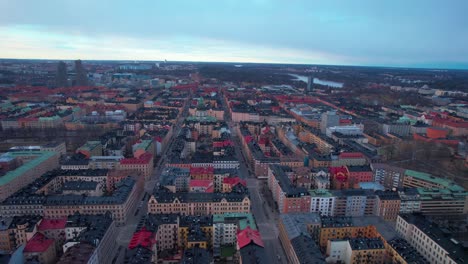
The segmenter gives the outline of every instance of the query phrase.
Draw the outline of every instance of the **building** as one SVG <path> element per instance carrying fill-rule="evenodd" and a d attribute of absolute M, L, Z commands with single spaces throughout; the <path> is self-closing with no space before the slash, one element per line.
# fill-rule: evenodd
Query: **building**
<path fill-rule="evenodd" d="M 313 190 L 309 190 L 309 192 L 311 199 L 311 205 L 310 212 L 313 212 L 318 213 L 325 216 L 333 216 L 334 212 L 335 204 L 335 197 L 329 190 L 323 189 L 315 189 Z"/>
<path fill-rule="evenodd" d="M 356 217 L 339 217 L 335 216 L 331 217 L 321 216 L 321 226 L 318 230 L 317 239 L 319 245 L 322 250 L 325 251 L 328 245 L 328 241 L 337 240 L 346 240 L 352 238 L 380 238 L 385 241 L 395 238 L 395 230 L 393 225 L 376 216 Z"/>
<path fill-rule="evenodd" d="M 280 213 L 301 212 L 309 212 L 311 207 L 311 197 L 306 188 L 294 186 L 287 174 L 290 174 L 292 177 L 293 172 L 290 167 L 288 167 L 277 165 L 270 165 L 268 172 L 268 186 L 272 194 L 273 198 L 277 204 Z"/>
<path fill-rule="evenodd" d="M 403 183 L 403 187 L 407 187 L 435 188 L 448 189 L 452 191 L 464 191 L 463 187 L 450 180 L 434 176 L 428 173 L 421 172 L 412 170 L 406 170 L 404 176 Z"/>
<path fill-rule="evenodd" d="M 325 263 L 325 261 L 316 242 L 316 236 L 321 225 L 321 219 L 319 213 L 293 213 L 289 214 L 281 214 L 278 222 L 279 238 L 282 245 L 288 258 L 289 263 Z"/>
<path fill-rule="evenodd" d="M 194 264 L 203 263 L 212 264 L 213 262 L 213 257 L 209 250 L 203 248 L 197 247 L 193 247 L 195 248 L 191 248 L 184 251 L 184 254 L 182 260 L 178 263 L 183 264 Z"/>
<path fill-rule="evenodd" d="M 56 249 L 57 253 L 61 252 L 62 249 L 60 245 L 63 245 L 65 241 L 65 229 L 67 221 L 67 218 L 62 218 L 60 219 L 42 219 L 42 220 L 38 226 L 38 232 L 40 232 L 46 236 L 47 237 L 55 240 L 56 244 L 59 245 Z"/>
<path fill-rule="evenodd" d="M 448 189 L 438 189 L 434 188 L 430 189 L 424 188 L 417 188 L 417 192 L 419 196 L 420 204 L 420 212 L 425 215 L 462 215 L 468 213 L 468 192 L 464 191 L 452 191 Z"/>
<path fill-rule="evenodd" d="M 402 238 L 395 238 L 390 240 L 385 243 L 386 249 L 388 253 L 389 259 L 392 263 L 411 264 L 409 263 L 420 264 L 429 264 L 430 262 L 424 258 L 421 254 L 404 239 Z"/>
<path fill-rule="evenodd" d="M 403 187 L 403 183 L 404 175 L 406 170 L 402 168 L 393 166 L 383 163 L 372 163 L 371 166 L 374 176 L 374 181 L 384 186 L 386 189 L 399 188 Z"/>
<path fill-rule="evenodd" d="M 124 159 L 124 156 L 93 156 L 89 159 L 88 166 L 91 169 L 116 169 L 120 163 L 120 161 Z"/>
<path fill-rule="evenodd" d="M 240 251 L 240 264 L 248 264 L 252 263 L 261 264 L 266 264 L 267 262 L 266 257 L 266 253 L 264 248 L 264 244 L 259 231 L 250 229 L 250 227 L 246 228 L 237 234 L 237 250 Z"/>
<path fill-rule="evenodd" d="M 364 216 L 370 216 L 374 215 L 374 210 L 376 202 L 376 197 L 375 193 L 371 190 L 357 189 L 349 189 L 347 190 L 332 191 L 335 198 L 334 216 L 351 216 L 355 217 Z"/>
<path fill-rule="evenodd" d="M 195 248 L 199 247 L 205 249 L 212 248 L 213 222 L 212 216 L 200 216 L 186 215 L 184 216 L 180 216 L 179 220 L 178 237 L 178 247 L 186 249 Z"/>
<path fill-rule="evenodd" d="M 86 158 L 90 158 L 92 156 L 102 156 L 102 145 L 100 141 L 87 141 L 83 146 L 79 147 L 76 151 L 76 153 L 80 153 L 84 155 Z"/>
<path fill-rule="evenodd" d="M 327 263 L 336 263 L 338 262 L 347 264 L 358 263 L 364 263 L 377 264 L 384 263 L 386 251 L 383 241 L 379 238 L 371 238 L 362 237 L 358 238 L 354 238 L 342 240 L 332 240 L 328 241 L 327 252 Z"/>
<path fill-rule="evenodd" d="M 421 201 L 420 196 L 417 189 L 415 188 L 406 188 L 402 189 L 399 189 L 398 192 L 400 199 L 400 213 L 407 214 L 413 213 L 422 211 L 421 210 Z"/>
<path fill-rule="evenodd" d="M 151 239 L 156 241 L 157 252 L 165 250 L 171 250 L 176 249 L 178 245 L 179 233 L 178 231 L 179 227 L 179 216 L 172 214 L 158 214 L 160 215 L 152 214 L 147 214 L 144 219 L 139 225 L 152 233 Z"/>
<path fill-rule="evenodd" d="M 72 264 L 91 263 L 95 263 L 96 259 L 95 252 L 95 248 L 93 245 L 86 243 L 77 243 L 79 244 L 75 244 L 69 248 L 68 249 L 60 258 L 57 263 L 58 264 Z"/>
<path fill-rule="evenodd" d="M 39 178 L 35 183 L 27 187 L 16 193 L 0 204 L 0 213 L 5 216 L 22 216 L 33 213 L 46 218 L 59 219 L 78 212 L 84 214 L 103 214 L 110 211 L 117 224 L 125 224 L 129 215 L 133 213 L 133 210 L 141 198 L 143 187 L 142 177 L 137 181 L 129 177 L 126 178 L 117 183 L 115 188 L 109 196 L 86 196 L 74 194 L 63 195 L 59 194 L 46 194 L 41 190 L 44 184 L 50 183 L 50 181 L 57 178 L 55 174 L 45 174 L 43 178 Z"/>
<path fill-rule="evenodd" d="M 67 252 L 69 249 L 78 244 L 92 245 L 94 249 L 88 262 L 89 263 L 110 263 L 114 255 L 114 253 L 117 247 L 116 241 L 117 237 L 117 230 L 111 214 L 109 213 L 93 215 L 87 215 L 76 213 L 75 214 L 68 216 L 65 228 L 65 235 L 67 240 L 63 247 L 63 252 Z"/>
<path fill-rule="evenodd" d="M 235 246 L 237 242 L 237 233 L 249 227 L 253 230 L 258 230 L 256 225 L 252 213 L 225 213 L 223 214 L 213 214 L 213 248 L 215 257 L 220 257 L 222 248 Z"/>
<path fill-rule="evenodd" d="M 431 263 L 466 263 L 468 260 L 468 255 L 461 243 L 451 237 L 449 233 L 447 234 L 435 224 L 431 222 L 421 215 L 411 214 L 402 214 L 398 216 L 396 227 L 397 233 L 401 236 L 426 259 Z"/>
<path fill-rule="evenodd" d="M 41 146 L 41 150 L 43 151 L 47 151 L 56 152 L 60 154 L 58 155 L 66 155 L 66 146 L 65 142 L 52 142 Z"/>
<path fill-rule="evenodd" d="M 327 128 L 332 127 L 339 126 L 340 119 L 339 115 L 337 115 L 336 111 L 327 111 L 322 114 L 321 119 L 320 128 L 322 133 L 324 134 L 327 132 Z"/>
<path fill-rule="evenodd" d="M 43 233 L 38 232 L 27 242 L 23 252 L 24 258 L 28 261 L 38 260 L 41 263 L 47 264 L 51 264 L 56 263 L 57 257 L 55 246 L 55 240 L 47 237 Z"/>
<path fill-rule="evenodd" d="M 22 217 L 12 217 L 8 218 L 2 217 L 1 228 L 0 232 L 1 250 L 8 252 L 12 252 L 21 245 L 23 245 L 35 235 L 38 229 L 38 226 L 42 219 L 42 217 L 33 215 L 26 215 Z"/>
<path fill-rule="evenodd" d="M 9 157 L 21 160 L 22 165 L 15 169 L 8 172 L 0 178 L 0 201 L 4 201 L 5 199 L 32 182 L 48 171 L 56 168 L 60 165 L 58 161 L 59 157 L 58 153 L 47 151 L 16 151 L 14 152 L 9 152 L 1 155 L 2 158 Z"/>
<path fill-rule="evenodd" d="M 385 220 L 390 221 L 396 221 L 397 217 L 400 212 L 401 199 L 397 191 L 376 191 L 376 198 L 377 196 L 376 205 L 376 215 L 381 217 Z"/>
<path fill-rule="evenodd" d="M 351 184 L 349 185 L 353 185 L 353 187 L 357 184 L 365 182 L 372 182 L 374 177 L 373 178 L 373 173 L 371 167 L 368 165 L 362 165 L 360 166 L 347 166 L 347 168 L 349 172 L 349 180 Z"/>
<path fill-rule="evenodd" d="M 224 179 L 223 177 L 222 188 L 221 192 L 226 193 L 230 192 L 237 186 L 242 186 L 246 188 L 247 188 L 247 184 L 246 181 L 238 177 L 225 177 Z"/>
<path fill-rule="evenodd" d="M 151 153 L 147 152 L 146 153 L 137 158 L 136 157 L 132 158 L 123 158 L 117 166 L 118 171 L 119 170 L 123 170 L 136 171 L 140 173 L 144 177 L 145 181 L 149 181 L 152 176 L 154 168 L 153 156 Z"/>
<path fill-rule="evenodd" d="M 148 213 L 157 214 L 171 214 L 194 215 L 206 215 L 226 213 L 230 212 L 245 213 L 250 213 L 250 200 L 248 194 L 236 193 L 173 193 L 167 190 L 156 190 L 149 199 L 148 206 Z"/>

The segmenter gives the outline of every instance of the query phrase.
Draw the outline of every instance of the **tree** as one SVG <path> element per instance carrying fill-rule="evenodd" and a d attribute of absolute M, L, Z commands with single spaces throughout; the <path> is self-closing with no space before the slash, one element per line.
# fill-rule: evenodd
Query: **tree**
<path fill-rule="evenodd" d="M 59 87 L 66 87 L 68 84 L 67 65 L 62 61 L 60 61 L 57 66 L 56 81 L 56 85 Z"/>

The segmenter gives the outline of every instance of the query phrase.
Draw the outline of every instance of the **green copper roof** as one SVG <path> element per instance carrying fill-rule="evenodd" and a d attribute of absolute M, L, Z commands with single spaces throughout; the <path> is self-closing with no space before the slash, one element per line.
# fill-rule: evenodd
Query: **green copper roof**
<path fill-rule="evenodd" d="M 8 172 L 3 176 L 0 177 L 0 187 L 10 182 L 16 178 L 22 175 L 27 171 L 32 169 L 38 166 L 53 156 L 57 154 L 56 152 L 44 151 L 20 151 L 16 152 L 8 152 L 3 155 L 12 157 L 31 156 L 37 156 L 37 157 L 25 163 L 21 166 L 14 170 Z"/>
<path fill-rule="evenodd" d="M 411 170 L 405 170 L 405 175 L 419 179 L 439 185 L 443 188 L 450 189 L 448 190 L 455 191 L 463 191 L 465 190 L 462 186 L 458 185 L 454 182 L 448 179 L 444 179 L 439 177 L 436 177 L 430 174 L 422 172 Z"/>
<path fill-rule="evenodd" d="M 214 214 L 213 217 L 213 223 L 222 223 L 226 222 L 233 221 L 237 222 L 238 227 L 240 230 L 244 230 L 245 228 L 249 227 L 254 230 L 257 230 L 257 228 L 254 218 L 253 220 L 253 215 L 250 213 L 227 213 L 223 214 Z"/>

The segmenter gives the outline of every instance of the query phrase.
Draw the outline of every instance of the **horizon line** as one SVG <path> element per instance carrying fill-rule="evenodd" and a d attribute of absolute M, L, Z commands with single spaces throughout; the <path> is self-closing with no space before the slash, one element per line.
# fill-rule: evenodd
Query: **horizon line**
<path fill-rule="evenodd" d="M 375 65 L 369 65 L 347 64 L 311 64 L 297 63 L 271 62 L 244 62 L 222 61 L 193 61 L 171 60 L 136 60 L 126 59 L 128 60 L 120 59 L 57 59 L 48 58 L 50 59 L 38 58 L 0 58 L 0 60 L 21 60 L 28 61 L 26 60 L 45 61 L 74 61 L 78 60 L 85 61 L 97 61 L 120 62 L 118 61 L 127 62 L 161 62 L 190 63 L 226 63 L 233 64 L 267 64 L 285 65 L 308 66 L 327 66 L 350 67 L 357 67 L 380 68 L 407 69 L 434 70 L 455 70 L 468 71 L 468 65 L 460 67 L 439 67 L 417 66 L 405 66 L 399 65 L 395 66 Z"/>

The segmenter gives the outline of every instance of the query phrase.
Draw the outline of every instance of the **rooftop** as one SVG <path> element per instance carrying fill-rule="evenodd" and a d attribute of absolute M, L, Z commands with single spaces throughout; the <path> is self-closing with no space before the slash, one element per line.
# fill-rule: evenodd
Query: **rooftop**
<path fill-rule="evenodd" d="M 308 230 L 307 226 L 316 224 L 321 225 L 321 218 L 319 213 L 310 212 L 312 213 L 303 213 L 281 214 L 280 219 L 284 227 L 289 240 L 291 240 L 303 234 L 308 234 Z"/>
<path fill-rule="evenodd" d="M 407 222 L 414 225 L 425 234 L 446 251 L 453 260 L 458 263 L 468 263 L 468 253 L 462 245 L 462 244 L 452 238 L 452 234 L 444 232 L 438 225 L 430 221 L 422 215 L 416 214 L 401 214 L 398 216 Z"/>
<path fill-rule="evenodd" d="M 409 176 L 415 178 L 438 185 L 444 188 L 449 189 L 453 191 L 464 191 L 463 187 L 450 180 L 441 178 L 440 177 L 436 177 L 430 174 L 422 172 L 411 170 L 406 170 L 405 172 L 405 176 Z"/>
<path fill-rule="evenodd" d="M 25 249 L 24 247 L 24 252 L 33 253 L 38 253 L 45 252 L 48 248 L 54 244 L 55 240 L 47 238 L 43 233 L 37 232 L 26 244 Z"/>
<path fill-rule="evenodd" d="M 388 245 L 394 249 L 407 263 L 418 264 L 429 264 L 430 262 L 426 260 L 423 256 L 404 239 L 402 238 L 397 238 L 387 241 Z"/>
<path fill-rule="evenodd" d="M 212 257 L 211 253 L 207 250 L 202 248 L 196 247 L 193 248 L 185 250 L 183 257 L 180 263 L 181 264 L 192 264 L 207 263 L 211 263 L 212 261 Z"/>
<path fill-rule="evenodd" d="M 62 190 L 75 190 L 79 191 L 86 190 L 96 190 L 97 185 L 98 187 L 98 182 L 92 181 L 86 181 L 80 180 L 78 181 L 68 181 L 64 182 L 63 187 L 62 185 Z"/>
<path fill-rule="evenodd" d="M 255 244 L 261 247 L 265 247 L 259 231 L 258 230 L 254 230 L 249 227 L 247 227 L 247 228 L 237 233 L 237 244 L 239 249 L 241 249 L 246 246 L 250 244 Z"/>
<path fill-rule="evenodd" d="M 270 169 L 271 169 L 275 178 L 279 184 L 281 188 L 282 191 L 289 197 L 297 197 L 308 196 L 309 194 L 307 189 L 302 187 L 297 187 L 292 184 L 290 180 L 286 174 L 286 170 L 290 170 L 290 168 L 285 166 L 275 165 L 270 165 Z"/>
<path fill-rule="evenodd" d="M 65 229 L 65 227 L 67 223 L 67 218 L 60 218 L 58 219 L 43 219 L 41 222 L 38 227 L 39 231 L 49 230 L 54 229 Z"/>
<path fill-rule="evenodd" d="M 9 152 L 2 155 L 1 157 L 7 156 L 15 158 L 16 157 L 25 157 L 36 156 L 36 158 L 26 162 L 21 166 L 12 171 L 8 171 L 4 176 L 0 176 L 0 186 L 4 185 L 23 175 L 26 171 L 32 170 L 36 167 L 40 165 L 44 162 L 57 155 L 57 152 L 45 151 L 33 151 L 35 152 L 28 151 L 26 152 L 20 151 L 16 152 Z"/>
<path fill-rule="evenodd" d="M 307 235 L 301 234 L 291 240 L 291 244 L 294 251 L 298 258 L 300 264 L 322 264 L 326 263 L 324 258 L 319 248 L 316 243 L 311 237 Z"/>
<path fill-rule="evenodd" d="M 57 263 L 58 264 L 83 264 L 88 263 L 88 262 L 92 255 L 95 249 L 95 247 L 87 243 L 78 243 L 69 248 L 62 256 Z"/>
<path fill-rule="evenodd" d="M 352 250 L 360 250 L 379 249 L 384 249 L 384 245 L 383 241 L 379 238 L 352 238 L 348 240 Z"/>
<path fill-rule="evenodd" d="M 180 203 L 199 202 L 219 202 L 223 199 L 225 199 L 229 202 L 240 202 L 244 200 L 242 199 L 248 198 L 248 194 L 231 192 L 232 193 L 173 193 L 169 191 L 165 190 L 157 189 L 153 194 L 154 198 L 156 199 L 158 203 L 171 203 L 175 201 L 176 198 Z"/>
<path fill-rule="evenodd" d="M 253 214 L 249 213 L 226 213 L 222 214 L 214 214 L 213 217 L 213 222 L 214 224 L 219 223 L 235 223 L 238 227 L 239 230 L 243 230 L 248 227 L 254 230 L 257 230 L 257 227 L 255 221 L 253 217 Z"/>

